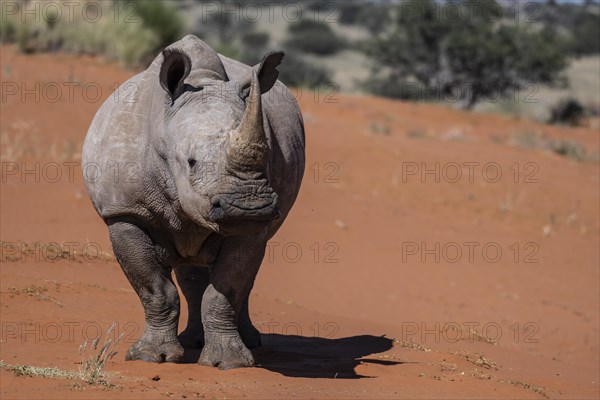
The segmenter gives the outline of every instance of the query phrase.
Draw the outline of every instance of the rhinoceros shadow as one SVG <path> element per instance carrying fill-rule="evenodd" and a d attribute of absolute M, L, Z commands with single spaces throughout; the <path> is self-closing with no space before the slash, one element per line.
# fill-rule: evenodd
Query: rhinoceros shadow
<path fill-rule="evenodd" d="M 350 379 L 366 378 L 370 376 L 358 375 L 354 368 L 362 362 L 384 365 L 395 365 L 403 362 L 364 357 L 389 350 L 393 345 L 393 340 L 385 337 L 368 335 L 364 335 L 335 339 L 275 334 L 262 334 L 262 346 L 251 350 L 255 358 L 256 367 L 265 369 L 291 377 Z"/>
<path fill-rule="evenodd" d="M 262 346 L 252 350 L 258 367 L 273 371 L 291 377 L 350 379 L 367 378 L 368 376 L 360 375 L 355 372 L 355 367 L 362 363 L 374 363 L 382 365 L 391 365 L 400 364 L 400 362 L 373 358 L 364 358 L 370 355 L 379 353 L 389 350 L 393 345 L 393 340 L 385 337 L 368 335 L 363 335 L 336 339 L 315 337 L 295 336 L 276 334 L 262 334 Z"/>

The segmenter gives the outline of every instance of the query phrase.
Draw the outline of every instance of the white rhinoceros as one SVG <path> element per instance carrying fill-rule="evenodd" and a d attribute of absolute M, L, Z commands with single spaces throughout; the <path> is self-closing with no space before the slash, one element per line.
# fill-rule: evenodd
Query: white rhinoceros
<path fill-rule="evenodd" d="M 218 54 L 199 38 L 189 35 L 167 47 L 146 70 L 133 77 L 121 86 L 123 97 L 111 96 L 98 111 L 87 134 L 82 155 L 85 183 L 94 206 L 107 225 L 115 256 L 142 302 L 146 325 L 142 337 L 128 349 L 125 359 L 158 362 L 182 362 L 183 347 L 203 347 L 199 363 L 225 369 L 254 365 L 253 356 L 247 348 L 260 345 L 260 333 L 253 327 L 248 314 L 248 297 L 265 252 L 267 240 L 273 236 L 289 213 L 299 191 L 305 165 L 305 142 L 302 116 L 294 97 L 277 78 L 283 52 L 269 53 L 258 66 L 251 67 Z M 189 316 L 187 328 L 178 337 L 179 296 L 171 276 L 172 268 L 189 305 Z"/>

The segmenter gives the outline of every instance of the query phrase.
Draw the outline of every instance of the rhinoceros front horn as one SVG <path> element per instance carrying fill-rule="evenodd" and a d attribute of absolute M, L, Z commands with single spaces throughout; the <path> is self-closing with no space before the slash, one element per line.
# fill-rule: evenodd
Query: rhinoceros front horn
<path fill-rule="evenodd" d="M 245 112 L 241 122 L 235 133 L 230 140 L 227 157 L 228 167 L 236 172 L 247 173 L 255 172 L 260 173 L 264 171 L 268 160 L 268 147 L 263 122 L 263 118 L 261 100 L 261 91 L 256 71 L 253 71 L 252 75 L 250 91 Z"/>

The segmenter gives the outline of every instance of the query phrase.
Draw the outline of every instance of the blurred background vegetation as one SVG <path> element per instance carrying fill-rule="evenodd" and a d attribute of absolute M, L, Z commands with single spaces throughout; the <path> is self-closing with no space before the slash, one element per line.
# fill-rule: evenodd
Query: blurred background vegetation
<path fill-rule="evenodd" d="M 71 21 L 55 7 L 45 7 L 43 1 L 19 0 L 10 4 L 33 9 L 38 2 L 42 18 L 26 17 L 3 6 L 0 21 L 1 43 L 15 43 L 19 50 L 25 53 L 63 51 L 80 54 L 98 54 L 135 70 L 145 68 L 163 47 L 189 33 L 197 34 L 222 54 L 250 64 L 258 63 L 268 50 L 284 49 L 287 54 L 279 77 L 285 84 L 313 89 L 335 86 L 345 92 L 360 92 L 413 101 L 442 102 L 453 106 L 532 118 L 551 123 L 578 124 L 585 116 L 598 116 L 600 108 L 600 7 L 595 0 L 568 2 L 553 0 L 535 2 L 483 0 L 325 1 L 299 1 L 259 2 L 183 0 L 157 0 L 83 1 Z M 86 16 L 80 11 L 90 3 Z"/>

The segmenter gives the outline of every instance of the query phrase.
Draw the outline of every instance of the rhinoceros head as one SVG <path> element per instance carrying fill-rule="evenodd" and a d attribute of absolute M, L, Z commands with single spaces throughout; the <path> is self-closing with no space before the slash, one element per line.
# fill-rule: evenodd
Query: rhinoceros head
<path fill-rule="evenodd" d="M 278 75 L 276 68 L 283 58 L 283 53 L 270 53 L 241 80 L 227 80 L 212 71 L 203 69 L 192 70 L 190 57 L 182 50 L 165 50 L 159 78 L 165 93 L 166 108 L 164 140 L 167 150 L 167 161 L 176 185 L 180 204 L 186 215 L 197 223 L 226 235 L 256 233 L 265 227 L 268 222 L 278 218 L 277 195 L 269 184 L 266 173 L 270 154 L 263 117 L 261 94 L 265 93 L 273 87 Z"/>

